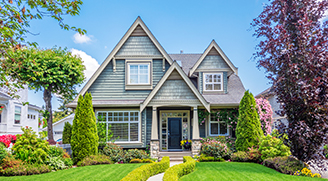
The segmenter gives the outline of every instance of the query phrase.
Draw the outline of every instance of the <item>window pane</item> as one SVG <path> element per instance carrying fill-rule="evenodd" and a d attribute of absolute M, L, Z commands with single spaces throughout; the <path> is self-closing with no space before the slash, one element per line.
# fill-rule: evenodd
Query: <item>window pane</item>
<path fill-rule="evenodd" d="M 21 111 L 21 107 L 15 106 L 15 113 L 19 113 L 20 115 Z"/>
<path fill-rule="evenodd" d="M 221 84 L 214 84 L 214 90 L 221 90 Z"/>
<path fill-rule="evenodd" d="M 213 75 L 214 77 L 213 81 L 214 79 L 214 82 L 221 82 L 221 75 L 219 74 L 215 74 Z"/>
<path fill-rule="evenodd" d="M 138 83 L 138 75 L 130 75 L 130 83 Z"/>
<path fill-rule="evenodd" d="M 117 123 L 115 124 L 110 124 L 111 126 L 111 130 L 113 134 L 113 135 L 112 139 L 116 139 L 116 141 L 128 141 L 128 123 Z"/>
<path fill-rule="evenodd" d="M 148 74 L 148 65 L 140 65 L 140 73 L 143 74 Z"/>
<path fill-rule="evenodd" d="M 117 121 L 123 121 L 123 112 L 119 112 L 119 120 Z"/>
<path fill-rule="evenodd" d="M 130 74 L 138 74 L 138 65 L 130 65 Z"/>
<path fill-rule="evenodd" d="M 104 112 L 98 112 L 97 120 L 102 122 L 106 121 L 106 114 L 108 113 Z"/>
<path fill-rule="evenodd" d="M 108 112 L 108 121 L 113 121 L 113 113 L 112 112 Z"/>
<path fill-rule="evenodd" d="M 218 134 L 218 123 L 211 123 L 210 126 L 211 126 L 210 131 L 211 129 L 211 134 Z"/>
<path fill-rule="evenodd" d="M 206 74 L 205 77 L 205 82 L 207 83 L 212 82 L 212 75 L 210 74 Z"/>
<path fill-rule="evenodd" d="M 14 124 L 20 124 L 21 116 L 20 114 L 15 114 L 15 117 Z"/>
<path fill-rule="evenodd" d="M 118 113 L 119 112 L 114 112 L 114 121 L 118 121 L 119 120 Z"/>
<path fill-rule="evenodd" d="M 124 121 L 129 121 L 129 112 L 124 112 Z"/>
<path fill-rule="evenodd" d="M 130 141 L 138 141 L 138 123 L 131 123 L 130 126 Z"/>
<path fill-rule="evenodd" d="M 211 84 L 205 84 L 205 90 L 213 90 L 213 85 Z"/>
<path fill-rule="evenodd" d="M 148 74 L 146 75 L 139 75 L 140 79 L 140 82 L 138 83 L 148 83 Z"/>
<path fill-rule="evenodd" d="M 227 134 L 227 127 L 226 123 L 220 123 L 220 134 Z"/>

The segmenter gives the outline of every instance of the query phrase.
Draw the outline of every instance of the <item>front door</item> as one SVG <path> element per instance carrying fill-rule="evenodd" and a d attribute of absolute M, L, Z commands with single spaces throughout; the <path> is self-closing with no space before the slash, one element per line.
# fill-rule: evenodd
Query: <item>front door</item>
<path fill-rule="evenodd" d="M 168 149 L 181 149 L 180 142 L 182 138 L 181 130 L 181 118 L 168 118 Z"/>

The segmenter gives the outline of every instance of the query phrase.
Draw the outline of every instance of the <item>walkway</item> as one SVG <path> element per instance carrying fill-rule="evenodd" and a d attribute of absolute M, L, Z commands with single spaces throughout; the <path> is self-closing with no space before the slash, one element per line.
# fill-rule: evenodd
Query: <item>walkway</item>
<path fill-rule="evenodd" d="M 155 175 L 149 178 L 147 181 L 162 181 L 163 179 L 164 173 L 160 173 L 160 174 Z M 174 161 L 170 162 L 170 167 L 171 167 L 177 164 L 184 163 L 182 162 L 177 161 Z"/>

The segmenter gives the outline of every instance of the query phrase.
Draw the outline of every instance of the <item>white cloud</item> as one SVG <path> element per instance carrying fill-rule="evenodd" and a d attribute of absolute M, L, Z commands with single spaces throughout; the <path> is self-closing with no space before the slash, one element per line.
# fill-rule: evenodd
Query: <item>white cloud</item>
<path fill-rule="evenodd" d="M 74 42 L 78 44 L 89 43 L 91 40 L 92 36 L 82 35 L 78 34 L 80 33 L 75 33 L 73 36 L 73 38 Z"/>
<path fill-rule="evenodd" d="M 86 78 L 86 80 L 88 80 L 98 68 L 100 66 L 98 62 L 93 58 L 89 55 L 87 54 L 83 51 L 72 48 L 71 50 L 72 54 L 72 55 L 76 55 L 80 57 L 82 57 L 81 58 L 83 62 L 84 67 L 85 65 L 86 70 L 84 70 L 84 74 Z"/>

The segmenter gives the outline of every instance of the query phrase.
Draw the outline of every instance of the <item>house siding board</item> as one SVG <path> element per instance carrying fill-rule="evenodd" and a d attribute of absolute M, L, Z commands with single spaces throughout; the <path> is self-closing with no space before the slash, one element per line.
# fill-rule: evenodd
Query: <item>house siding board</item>
<path fill-rule="evenodd" d="M 200 93 L 202 94 L 203 92 L 203 72 L 199 72 L 199 85 L 198 85 Z"/>
<path fill-rule="evenodd" d="M 227 93 L 227 80 L 228 82 L 227 77 L 227 72 L 223 72 L 223 85 L 224 93 Z"/>
<path fill-rule="evenodd" d="M 163 85 L 161 88 L 154 97 L 153 99 L 156 100 L 170 100 L 189 99 L 197 99 L 197 98 L 192 91 L 184 81 L 185 80 L 167 80 Z"/>
<path fill-rule="evenodd" d="M 209 55 L 204 58 L 204 59 L 198 67 L 198 69 L 212 69 L 219 68 L 217 69 L 224 68 L 230 68 L 226 62 L 221 58 L 223 57 L 216 55 L 218 56 Z"/>
<path fill-rule="evenodd" d="M 116 55 L 118 56 L 122 56 L 141 55 L 162 55 L 148 36 L 130 36 L 123 45 Z"/>
<path fill-rule="evenodd" d="M 165 62 L 166 63 L 165 65 L 165 71 L 163 71 L 163 60 L 159 60 L 155 59 L 153 61 L 153 87 L 155 87 L 159 81 L 163 76 L 168 68 L 169 68 L 169 65 L 166 60 Z"/>

